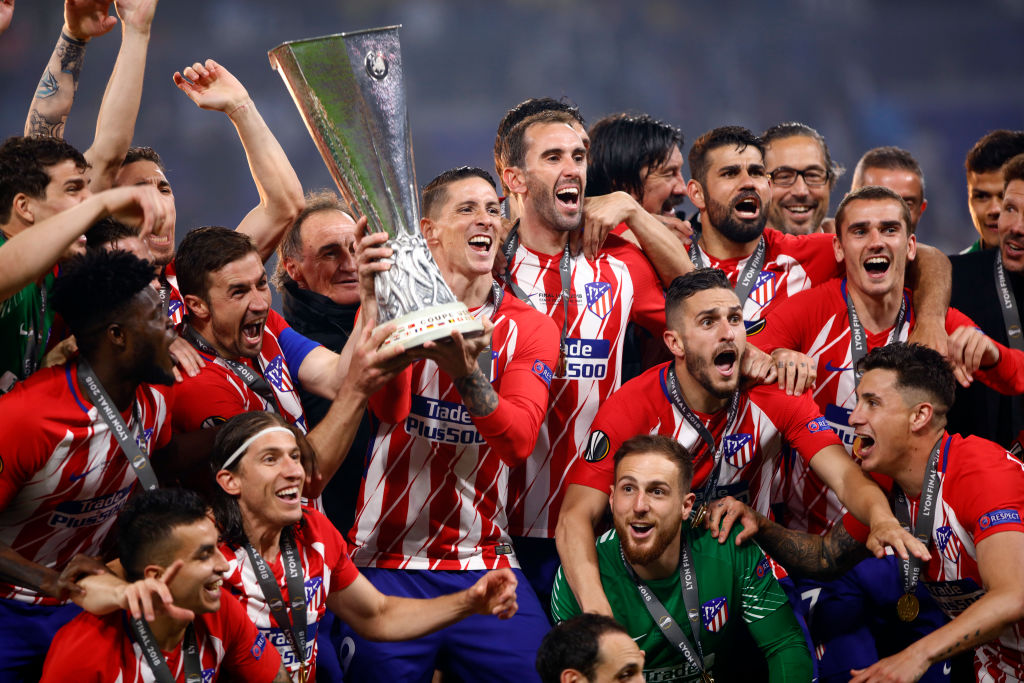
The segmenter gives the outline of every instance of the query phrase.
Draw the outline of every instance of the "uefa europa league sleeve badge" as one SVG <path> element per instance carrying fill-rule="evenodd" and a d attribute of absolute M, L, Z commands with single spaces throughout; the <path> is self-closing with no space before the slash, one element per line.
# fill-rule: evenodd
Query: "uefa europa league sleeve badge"
<path fill-rule="evenodd" d="M 343 197 L 358 214 L 367 216 L 369 232 L 387 231 L 394 254 L 391 269 L 374 276 L 379 324 L 394 322 L 399 327 L 383 344 L 401 343 L 406 349 L 449 336 L 454 329 L 468 336 L 482 332 L 482 324 L 472 318 L 465 305 L 457 300 L 444 280 L 419 229 L 419 196 L 416 183 L 398 31 L 396 26 L 283 43 L 269 52 L 271 64 L 281 75 L 315 143 Z"/>

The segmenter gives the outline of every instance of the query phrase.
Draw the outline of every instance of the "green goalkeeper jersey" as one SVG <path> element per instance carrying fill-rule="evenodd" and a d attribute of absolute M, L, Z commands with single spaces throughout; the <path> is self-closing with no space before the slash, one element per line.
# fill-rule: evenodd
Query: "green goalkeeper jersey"
<path fill-rule="evenodd" d="M 739 524 L 725 543 L 721 544 L 704 529 L 695 531 L 683 524 L 684 541 L 691 547 L 697 580 L 700 635 L 706 664 L 712 673 L 730 668 L 724 660 L 741 654 L 746 637 L 741 621 L 768 661 L 770 681 L 811 681 L 812 665 L 806 641 L 783 591 L 774 576 L 771 564 L 753 541 L 737 548 L 735 539 Z M 613 529 L 598 538 L 597 549 L 602 584 L 615 618 L 645 653 L 644 673 L 646 681 L 661 683 L 698 680 L 700 672 L 680 651 L 666 639 L 650 615 L 636 585 L 623 566 L 618 535 Z M 646 583 L 681 627 L 693 646 L 691 625 L 686 613 L 679 573 L 675 572 L 671 577 Z M 556 621 L 563 621 L 581 613 L 580 609 L 560 567 L 556 576 L 552 596 L 552 615 Z"/>

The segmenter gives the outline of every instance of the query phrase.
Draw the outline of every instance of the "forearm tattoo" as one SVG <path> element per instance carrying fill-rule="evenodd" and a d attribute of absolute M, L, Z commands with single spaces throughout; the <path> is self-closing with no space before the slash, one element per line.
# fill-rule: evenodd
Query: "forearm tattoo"
<path fill-rule="evenodd" d="M 817 579 L 827 579 L 837 577 L 869 554 L 864 545 L 853 539 L 841 524 L 837 524 L 825 537 L 789 530 L 774 522 L 763 523 L 756 537 L 761 546 L 790 573 Z"/>
<path fill-rule="evenodd" d="M 40 101 L 51 99 L 59 95 L 64 94 L 61 83 L 54 71 L 59 64 L 59 74 L 66 74 L 71 77 L 71 90 L 70 97 L 72 101 L 77 88 L 84 59 L 86 43 L 71 38 L 62 32 L 49 62 L 38 84 L 29 114 L 28 129 L 29 134 L 56 137 L 62 137 L 70 106 L 59 112 L 52 113 L 48 116 L 41 113 L 37 108 Z"/>
<path fill-rule="evenodd" d="M 462 398 L 463 403 L 472 415 L 481 416 L 489 415 L 497 408 L 499 398 L 490 383 L 477 366 L 469 375 L 454 380 L 454 383 Z"/>

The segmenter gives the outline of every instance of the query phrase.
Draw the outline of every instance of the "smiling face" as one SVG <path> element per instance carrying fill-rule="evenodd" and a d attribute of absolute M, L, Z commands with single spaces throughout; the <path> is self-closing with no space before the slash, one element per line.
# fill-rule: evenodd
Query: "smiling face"
<path fill-rule="evenodd" d="M 500 230 L 500 206 L 495 190 L 490 183 L 478 177 L 468 177 L 450 183 L 444 187 L 444 202 L 432 208 L 431 215 L 422 220 L 422 228 L 433 255 L 443 273 L 447 275 L 454 273 L 470 278 L 491 273 L 495 256 L 499 246 L 497 236 Z"/>
<path fill-rule="evenodd" d="M 1008 271 L 1018 273 L 1024 273 L 1024 180 L 1011 180 L 1006 186 L 998 222 L 999 246 L 1001 251 L 1004 268 Z"/>
<path fill-rule="evenodd" d="M 578 132 L 570 125 L 558 121 L 532 124 L 526 131 L 524 136 L 526 151 L 523 168 L 517 169 L 520 182 L 510 188 L 524 195 L 524 216 L 550 229 L 563 232 L 579 229 L 583 216 L 582 203 L 586 180 L 586 149 Z"/>
<path fill-rule="evenodd" d="M 710 150 L 707 155 L 707 172 L 704 186 L 692 179 L 688 185 L 688 192 L 691 200 L 702 212 L 702 222 L 706 228 L 714 229 L 733 242 L 745 244 L 758 239 L 764 230 L 767 217 L 766 210 L 771 198 L 771 191 L 761 153 L 756 147 L 749 145 L 741 149 L 730 144 Z"/>
<path fill-rule="evenodd" d="M 178 550 L 172 560 L 181 560 L 185 563 L 168 585 L 175 604 L 179 607 L 191 610 L 197 615 L 218 611 L 220 605 L 222 574 L 228 570 L 229 566 L 217 548 L 218 534 L 216 527 L 209 519 L 204 518 L 191 524 L 177 526 L 172 531 L 173 540 L 176 541 Z"/>
<path fill-rule="evenodd" d="M 302 516 L 301 497 L 305 474 L 301 462 L 301 452 L 293 434 L 281 431 L 272 431 L 263 435 L 251 444 L 232 471 L 222 470 L 218 474 L 218 481 L 227 493 L 237 496 L 246 528 L 279 530 L 299 522 Z"/>
<path fill-rule="evenodd" d="M 285 267 L 290 277 L 301 287 L 323 295 L 340 305 L 351 305 L 359 302 L 359 292 L 354 249 L 356 237 L 356 223 L 351 217 L 340 211 L 330 209 L 311 213 L 301 225 L 301 259 L 285 259 Z"/>
<path fill-rule="evenodd" d="M 914 260 L 916 253 L 916 237 L 908 234 L 903 218 L 903 210 L 896 199 L 864 200 L 849 201 L 843 214 L 842 225 L 837 225 L 837 235 L 833 238 L 836 260 L 845 262 L 848 287 L 870 297 L 879 297 L 903 289 L 907 261 Z"/>
<path fill-rule="evenodd" d="M 685 300 L 671 315 L 665 335 L 665 340 L 673 354 L 684 361 L 686 372 L 678 377 L 689 399 L 694 401 L 693 391 L 699 391 L 712 402 L 729 397 L 739 386 L 741 361 L 746 338 L 741 308 L 736 294 L 730 289 L 712 288 L 696 292 Z"/>
<path fill-rule="evenodd" d="M 123 165 L 115 178 L 114 186 L 124 186 L 149 185 L 157 189 L 164 204 L 164 210 L 169 218 L 170 228 L 166 234 L 161 236 L 148 235 L 146 239 L 156 264 L 162 266 L 170 262 L 174 256 L 175 238 L 175 199 L 170 185 L 164 173 L 155 162 L 148 160 L 140 160 Z"/>
<path fill-rule="evenodd" d="M 263 333 L 271 302 L 271 296 L 265 270 L 258 253 L 250 251 L 247 255 L 207 275 L 208 289 L 205 302 L 194 295 L 186 295 L 186 301 L 195 317 L 195 326 L 217 350 L 223 356 L 230 359 L 241 357 L 257 358 L 262 347 Z"/>
<path fill-rule="evenodd" d="M 768 213 L 771 226 L 783 232 L 794 234 L 806 234 L 817 231 L 828 211 L 831 187 L 829 182 L 819 186 L 809 186 L 803 176 L 798 175 L 792 185 L 786 187 L 772 183 L 772 201 Z M 766 147 L 765 162 L 769 173 L 784 169 L 803 172 L 814 170 L 827 175 L 826 159 L 821 145 L 811 137 L 797 135 L 774 140 Z"/>
<path fill-rule="evenodd" d="M 643 167 L 640 174 L 643 179 L 643 196 L 641 200 L 642 207 L 651 214 L 673 216 L 674 208 L 686 198 L 686 184 L 682 175 L 683 157 L 678 147 L 673 146 L 671 151 L 666 161 L 650 169 Z"/>
<path fill-rule="evenodd" d="M 677 464 L 663 454 L 638 452 L 623 457 L 615 466 L 615 482 L 610 495 L 610 502 L 615 528 L 627 560 L 633 565 L 644 567 L 654 564 L 674 568 L 678 562 L 681 522 L 689 516 L 695 496 L 683 488 L 681 472 Z"/>

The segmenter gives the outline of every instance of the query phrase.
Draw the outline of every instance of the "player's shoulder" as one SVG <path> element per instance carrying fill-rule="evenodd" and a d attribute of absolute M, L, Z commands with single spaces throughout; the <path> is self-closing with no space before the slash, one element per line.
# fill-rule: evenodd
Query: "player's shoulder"
<path fill-rule="evenodd" d="M 330 542 L 333 545 L 340 545 L 344 550 L 344 542 L 341 534 L 324 514 L 310 506 L 302 506 L 303 519 L 297 529 L 297 535 L 307 544 Z"/>
<path fill-rule="evenodd" d="M 510 324 L 514 323 L 521 331 L 531 333 L 535 331 L 542 334 L 550 331 L 557 335 L 559 331 L 557 326 L 551 318 L 537 310 L 531 305 L 506 292 L 500 307 L 500 314 L 508 318 Z"/>
<path fill-rule="evenodd" d="M 22 430 L 32 425 L 38 425 L 53 419 L 60 421 L 73 418 L 76 413 L 80 416 L 88 411 L 88 407 L 74 389 L 73 366 L 62 365 L 39 370 L 25 380 L 17 383 L 11 391 L 0 397 L 0 423 Z"/>
<path fill-rule="evenodd" d="M 636 245 L 620 236 L 613 234 L 609 234 L 604 244 L 596 256 L 596 261 L 602 260 L 612 262 L 619 261 L 630 267 L 641 265 L 652 270 L 652 266 L 642 250 Z"/>
<path fill-rule="evenodd" d="M 265 326 L 277 336 L 279 336 L 284 330 L 291 329 L 291 327 L 282 315 L 280 315 L 276 310 L 269 309 Z"/>
<path fill-rule="evenodd" d="M 766 252 L 769 257 L 780 255 L 788 255 L 800 258 L 825 258 L 834 259 L 833 240 L 833 235 L 824 233 L 814 233 L 803 235 L 788 234 L 771 227 L 766 227 L 763 234 L 766 245 Z"/>
<path fill-rule="evenodd" d="M 947 476 L 954 480 L 961 479 L 970 473 L 995 481 L 1004 481 L 1007 477 L 1018 480 L 1024 485 L 1024 464 L 1002 446 L 996 443 L 978 436 L 971 435 L 965 436 L 954 434 L 949 437 L 949 447 L 940 451 L 939 469 L 945 472 Z"/>
<path fill-rule="evenodd" d="M 127 636 L 124 627 L 125 614 L 119 610 L 103 615 L 96 615 L 82 611 L 58 630 L 52 642 L 51 649 L 56 648 L 60 651 L 74 652 L 75 656 L 91 657 L 96 651 L 109 652 L 104 648 L 96 647 L 101 644 L 106 644 L 107 648 L 113 647 L 123 638 Z M 106 659 L 108 655 L 104 654 L 102 659 Z"/>
<path fill-rule="evenodd" d="M 610 403 L 616 411 L 620 411 L 629 406 L 646 406 L 667 402 L 664 374 L 672 360 L 652 367 L 621 385 L 619 389 L 613 392 L 601 407 Z"/>

